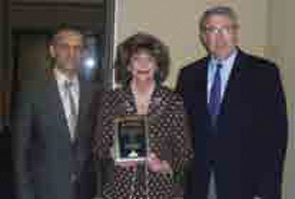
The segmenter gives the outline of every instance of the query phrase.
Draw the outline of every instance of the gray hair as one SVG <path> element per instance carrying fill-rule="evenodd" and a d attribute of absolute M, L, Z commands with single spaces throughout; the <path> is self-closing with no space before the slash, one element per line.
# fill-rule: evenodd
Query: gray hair
<path fill-rule="evenodd" d="M 216 7 L 212 7 L 206 10 L 201 17 L 199 23 L 199 29 L 201 32 L 205 31 L 206 27 L 206 20 L 210 17 L 214 15 L 222 15 L 228 17 L 233 23 L 236 27 L 238 24 L 238 18 L 235 12 L 231 7 L 227 6 L 214 6 Z"/>

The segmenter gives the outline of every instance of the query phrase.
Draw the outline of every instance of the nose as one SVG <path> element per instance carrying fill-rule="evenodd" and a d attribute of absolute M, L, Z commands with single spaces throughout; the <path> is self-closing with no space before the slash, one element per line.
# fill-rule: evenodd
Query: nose
<path fill-rule="evenodd" d="M 217 40 L 223 40 L 224 36 L 220 31 L 217 35 L 216 33 L 216 36 Z"/>
<path fill-rule="evenodd" d="M 143 67 L 149 67 L 151 65 L 152 61 L 150 57 L 141 57 L 139 60 L 139 64 Z"/>
<path fill-rule="evenodd" d="M 140 62 L 139 62 L 141 66 L 146 67 L 149 65 L 149 61 L 148 60 L 144 58 L 145 59 L 140 59 Z"/>
<path fill-rule="evenodd" d="M 70 45 L 69 48 L 69 53 L 70 57 L 73 57 L 75 54 L 75 46 Z"/>
<path fill-rule="evenodd" d="M 224 43 L 226 39 L 225 40 L 225 35 L 223 33 L 219 32 L 219 33 L 215 35 L 215 41 L 220 45 Z"/>

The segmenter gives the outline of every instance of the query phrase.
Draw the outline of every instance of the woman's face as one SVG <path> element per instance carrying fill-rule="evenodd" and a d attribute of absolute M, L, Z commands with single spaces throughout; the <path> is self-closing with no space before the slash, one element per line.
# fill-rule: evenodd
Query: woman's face
<path fill-rule="evenodd" d="M 154 78 L 155 72 L 158 66 L 157 65 L 155 58 L 150 55 L 147 51 L 141 50 L 131 56 L 129 67 L 130 72 L 131 71 L 133 80 L 144 81 L 154 81 Z"/>

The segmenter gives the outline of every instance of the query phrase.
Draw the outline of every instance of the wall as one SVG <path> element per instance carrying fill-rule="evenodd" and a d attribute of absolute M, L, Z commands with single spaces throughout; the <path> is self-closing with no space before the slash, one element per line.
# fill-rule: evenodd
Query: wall
<path fill-rule="evenodd" d="M 87 2 L 80 3 L 76 3 L 72 0 L 67 2 L 63 1 L 56 3 L 51 2 L 51 4 L 49 0 L 44 1 L 40 0 L 35 0 L 34 2 L 28 1 L 11 2 L 10 11 L 10 21 L 12 29 L 31 30 L 42 30 L 55 29 L 60 23 L 65 23 L 73 25 L 77 25 L 84 29 L 90 30 L 92 32 L 99 33 L 103 33 L 104 17 L 104 3 L 91 3 Z"/>
<path fill-rule="evenodd" d="M 197 27 L 198 19 L 207 6 L 223 3 L 233 6 L 240 14 L 240 20 L 243 25 L 241 29 L 241 45 L 247 49 L 263 56 L 265 50 L 264 46 L 267 46 L 267 14 L 266 16 L 268 0 L 262 0 L 258 1 L 252 0 L 232 0 L 214 1 L 210 0 L 204 1 L 188 0 L 184 1 L 170 0 L 163 0 L 159 1 L 155 0 L 144 1 L 132 0 L 125 0 L 123 1 L 117 0 L 117 5 L 115 31 L 115 44 L 117 44 L 128 36 L 138 31 L 146 31 L 156 35 L 170 46 L 172 61 L 171 71 L 167 83 L 170 87 L 174 86 L 178 71 L 182 66 L 200 57 L 205 55 L 205 51 L 198 38 L 199 33 Z"/>
<path fill-rule="evenodd" d="M 46 46 L 46 42 L 47 40 L 46 35 L 38 34 L 25 34 L 23 35 L 19 35 L 19 39 L 18 43 L 19 47 L 18 68 L 18 79 L 24 84 L 26 84 L 34 80 L 41 80 L 44 78 L 44 74 L 41 73 L 45 71 L 47 51 Z"/>
<path fill-rule="evenodd" d="M 118 0 L 117 3 L 116 32 L 115 43 L 120 42 L 128 36 L 138 31 L 146 31 L 156 35 L 167 44 L 171 47 L 171 56 L 173 57 L 172 64 L 171 75 L 169 76 L 168 83 L 172 86 L 179 67 L 187 63 L 204 54 L 204 50 L 200 46 L 197 40 L 196 17 L 201 12 L 196 8 L 205 7 L 205 4 L 200 1 L 186 0 L 185 4 L 181 1 L 161 0 L 163 1 L 151 0 L 147 1 L 127 0 L 122 1 Z"/>
<path fill-rule="evenodd" d="M 293 199 L 295 196 L 295 155 L 294 157 L 295 151 L 295 108 L 295 89 L 294 85 L 295 67 L 294 62 L 295 64 L 294 48 L 295 44 L 294 37 L 295 33 L 294 18 L 294 10 L 295 4 L 294 0 L 282 0 L 280 1 L 272 0 L 271 6 L 270 8 L 272 12 L 270 16 L 271 22 L 269 28 L 271 45 L 273 45 L 275 50 L 273 56 L 276 61 L 280 66 L 285 88 L 286 93 L 287 97 L 289 118 L 289 147 L 287 153 L 286 169 L 285 173 L 284 190 L 284 199 Z"/>

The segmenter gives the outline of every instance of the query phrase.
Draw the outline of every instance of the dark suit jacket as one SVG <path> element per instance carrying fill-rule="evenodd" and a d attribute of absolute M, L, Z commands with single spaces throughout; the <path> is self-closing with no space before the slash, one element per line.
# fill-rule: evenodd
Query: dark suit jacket
<path fill-rule="evenodd" d="M 51 76 L 42 82 L 34 82 L 25 89 L 19 93 L 17 100 L 19 102 L 15 111 L 13 123 L 13 127 L 16 138 L 16 155 L 18 190 L 19 198 L 26 199 L 88 199 L 92 198 L 93 186 L 91 136 L 91 117 L 92 89 L 90 83 L 79 78 L 80 90 L 79 113 L 75 142 L 71 142 L 69 131 L 61 99 L 59 94 L 56 80 Z"/>
<path fill-rule="evenodd" d="M 217 191 L 220 199 L 253 199 L 253 195 L 261 196 L 266 199 L 279 199 L 281 194 L 282 172 L 287 140 L 287 122 L 285 98 L 280 79 L 278 68 L 272 63 L 263 59 L 249 55 L 239 50 L 238 54 L 234 63 L 221 106 L 220 114 L 217 120 L 217 134 L 212 134 L 212 128 L 210 124 L 210 118 L 207 108 L 207 68 L 209 57 L 204 58 L 193 63 L 182 69 L 178 80 L 177 91 L 181 93 L 184 99 L 185 108 L 188 115 L 192 134 L 192 140 L 195 154 L 194 159 L 194 165 L 192 169 L 193 177 L 187 188 L 187 198 L 206 199 L 209 171 L 209 165 L 215 168 Z"/>

